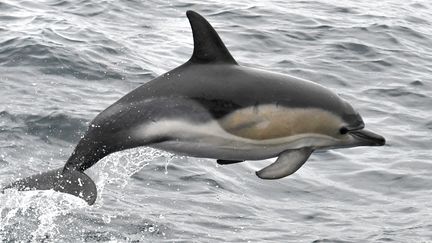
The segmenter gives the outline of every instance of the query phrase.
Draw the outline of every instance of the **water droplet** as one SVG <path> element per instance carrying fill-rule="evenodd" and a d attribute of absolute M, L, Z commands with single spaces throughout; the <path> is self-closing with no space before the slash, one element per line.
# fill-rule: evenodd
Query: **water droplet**
<path fill-rule="evenodd" d="M 109 215 L 105 214 L 102 216 L 102 219 L 105 224 L 109 224 L 111 221 L 111 217 Z"/>

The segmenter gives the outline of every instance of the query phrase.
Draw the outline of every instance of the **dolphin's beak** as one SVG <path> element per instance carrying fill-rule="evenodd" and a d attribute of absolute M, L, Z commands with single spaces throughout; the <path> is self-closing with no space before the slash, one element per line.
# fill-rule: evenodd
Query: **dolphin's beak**
<path fill-rule="evenodd" d="M 354 139 L 356 139 L 359 144 L 359 146 L 381 146 L 385 144 L 386 143 L 385 138 L 380 135 L 377 134 L 372 132 L 365 129 L 361 129 L 361 130 L 350 131 L 349 133 L 351 134 Z"/>

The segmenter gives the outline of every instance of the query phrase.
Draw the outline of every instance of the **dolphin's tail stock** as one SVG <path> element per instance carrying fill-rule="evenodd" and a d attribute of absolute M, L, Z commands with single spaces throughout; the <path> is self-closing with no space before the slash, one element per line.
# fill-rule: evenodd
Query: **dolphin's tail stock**
<path fill-rule="evenodd" d="M 77 170 L 65 170 L 62 168 L 53 170 L 38 174 L 36 174 L 26 178 L 20 179 L 8 185 L 1 190 L 4 191 L 5 189 L 14 188 L 20 191 L 39 190 L 48 190 L 52 189 L 59 192 L 68 193 L 72 195 L 76 196 L 86 201 L 90 205 L 94 204 L 97 197 L 97 189 L 95 184 L 91 178 L 82 172 Z"/>

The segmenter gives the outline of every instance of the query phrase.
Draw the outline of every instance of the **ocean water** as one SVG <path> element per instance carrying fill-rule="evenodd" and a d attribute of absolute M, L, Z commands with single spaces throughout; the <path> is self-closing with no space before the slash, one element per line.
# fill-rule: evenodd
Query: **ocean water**
<path fill-rule="evenodd" d="M 184 157 L 148 148 L 141 148 L 120 152 L 105 158 L 89 170 L 88 174 L 96 181 L 99 195 L 96 204 L 90 207 L 75 197 L 51 191 L 26 193 L 9 190 L 0 196 L 0 239 L 4 242 L 348 242 L 432 242 L 432 47 L 432 3 L 426 0 L 342 1 L 331 0 L 293 1 L 270 0 L 266 1 L 169 1 L 49 0 L 37 1 L 3 0 L 0 4 L 0 185 L 21 177 L 63 166 L 91 120 L 101 111 L 131 90 L 188 60 L 192 52 L 192 36 L 185 12 L 190 9 L 199 12 L 212 23 L 237 61 L 242 65 L 255 67 L 309 79 L 330 88 L 352 104 L 363 115 L 367 128 L 386 136 L 387 146 L 344 149 L 315 153 L 297 173 L 281 180 L 265 181 L 255 176 L 255 171 L 269 164 L 272 160 L 249 162 L 227 166 L 217 166 L 214 160 Z"/>

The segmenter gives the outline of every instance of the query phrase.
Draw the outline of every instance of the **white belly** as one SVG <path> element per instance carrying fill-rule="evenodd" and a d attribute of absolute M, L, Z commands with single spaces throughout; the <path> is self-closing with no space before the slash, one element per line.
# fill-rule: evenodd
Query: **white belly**
<path fill-rule="evenodd" d="M 271 139 L 259 140 L 245 138 L 233 135 L 222 129 L 218 122 L 213 121 L 202 124 L 194 124 L 188 121 L 174 120 L 165 120 L 143 125 L 133 130 L 130 135 L 137 139 L 142 139 L 167 137 L 171 138 L 167 141 L 148 145 L 152 147 L 188 156 L 232 160 L 258 160 L 270 158 L 278 156 L 282 151 L 307 147 L 312 147 L 316 148 L 330 146 L 337 141 L 333 138 L 325 135 L 313 133 L 304 133 L 291 136 Z"/>

